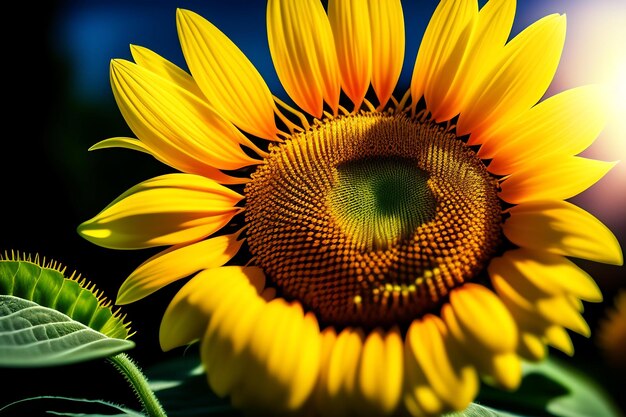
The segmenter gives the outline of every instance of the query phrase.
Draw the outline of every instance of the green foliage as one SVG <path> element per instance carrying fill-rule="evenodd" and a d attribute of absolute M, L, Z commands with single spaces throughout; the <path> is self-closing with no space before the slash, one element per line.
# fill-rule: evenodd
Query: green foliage
<path fill-rule="evenodd" d="M 517 414 L 512 414 L 501 410 L 497 410 L 474 403 L 472 403 L 468 408 L 460 412 L 450 413 L 445 415 L 445 417 L 524 417 Z"/>
<path fill-rule="evenodd" d="M 120 352 L 134 347 L 134 343 L 129 340 L 112 338 L 92 329 L 62 313 L 50 308 L 43 307 L 32 301 L 10 295 L 0 295 L 0 366 L 9 367 L 34 367 L 64 365 L 114 355 Z"/>
<path fill-rule="evenodd" d="M 6 405 L 0 408 L 0 415 L 5 412 L 11 412 L 14 416 L 18 413 L 23 412 L 31 414 L 36 406 L 43 413 L 51 415 L 75 417 L 145 417 L 145 415 L 134 410 L 107 401 L 65 397 L 61 396 L 37 396 L 20 400 Z M 75 411 L 80 408 L 79 412 Z"/>
<path fill-rule="evenodd" d="M 113 311 L 109 304 L 95 288 L 78 275 L 73 274 L 68 278 L 64 276 L 64 269 L 54 262 L 39 262 L 39 259 L 17 255 L 0 257 L 0 367 L 35 367 L 64 365 L 99 358 L 109 357 L 134 347 L 134 343 L 127 339 L 130 335 L 128 326 L 118 312 Z"/>
<path fill-rule="evenodd" d="M 33 258 L 18 255 L 0 257 L 0 295 L 9 295 L 31 301 L 40 306 L 55 310 L 84 325 L 111 338 L 126 339 L 131 336 L 129 329 L 129 324 L 124 322 L 124 317 L 120 316 L 119 310 L 114 312 L 110 304 L 95 288 L 79 275 L 73 274 L 68 278 L 64 276 L 65 269 L 55 262 L 40 262 L 37 256 Z"/>
<path fill-rule="evenodd" d="M 478 401 L 498 409 L 513 410 L 526 416 L 549 417 L 621 417 L 621 414 L 608 395 L 594 380 L 561 360 L 551 357 L 539 363 L 525 363 L 523 369 L 524 375 L 521 386 L 514 392 L 508 392 L 485 386 L 481 390 Z"/>

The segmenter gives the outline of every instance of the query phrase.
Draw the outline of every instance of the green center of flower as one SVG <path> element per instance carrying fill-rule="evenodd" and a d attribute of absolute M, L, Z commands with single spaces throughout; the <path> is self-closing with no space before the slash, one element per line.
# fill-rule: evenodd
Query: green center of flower
<path fill-rule="evenodd" d="M 326 120 L 270 149 L 269 155 L 253 174 L 245 189 L 246 207 L 247 241 L 255 263 L 262 268 L 280 296 L 300 301 L 306 308 L 313 310 L 323 325 L 385 326 L 410 322 L 439 306 L 451 289 L 477 277 L 500 245 L 502 218 L 496 183 L 474 152 L 452 134 L 429 122 L 422 123 L 403 116 L 369 113 Z"/>
<path fill-rule="evenodd" d="M 435 218 L 437 202 L 427 184 L 428 173 L 415 165 L 414 160 L 389 157 L 371 157 L 359 160 L 346 162 L 337 166 L 337 181 L 330 194 L 330 206 L 339 223 L 343 225 L 347 234 L 351 235 L 364 250 L 385 249 L 401 238 L 407 238 L 420 225 Z"/>

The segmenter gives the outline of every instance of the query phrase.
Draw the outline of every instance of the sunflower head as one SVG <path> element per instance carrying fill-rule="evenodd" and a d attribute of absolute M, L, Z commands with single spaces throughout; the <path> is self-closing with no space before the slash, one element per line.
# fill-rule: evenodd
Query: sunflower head
<path fill-rule="evenodd" d="M 515 12 L 515 0 L 490 0 L 480 10 L 475 0 L 441 0 L 424 34 L 406 94 L 394 98 L 405 51 L 404 18 L 400 1 L 330 0 L 326 10 L 318 0 L 268 0 L 267 25 L 270 51 L 279 79 L 293 103 L 288 105 L 273 95 L 252 63 L 218 28 L 190 10 L 177 10 L 177 28 L 189 73 L 146 48 L 132 46 L 133 61 L 113 60 L 110 77 L 117 103 L 137 138 L 111 138 L 93 147 L 125 147 L 145 152 L 181 172 L 156 177 L 136 185 L 78 228 L 82 236 L 101 246 L 122 249 L 168 247 L 140 265 L 121 286 L 117 303 L 135 302 L 173 281 L 191 277 L 170 303 L 161 322 L 160 341 L 165 351 L 198 341 L 210 388 L 243 409 L 318 415 L 395 415 L 432 416 L 465 408 L 476 397 L 481 381 L 513 391 L 520 384 L 522 360 L 542 360 L 550 345 L 572 355 L 573 347 L 566 329 L 588 336 L 581 300 L 596 302 L 603 299 L 595 282 L 570 257 L 621 265 L 622 252 L 613 234 L 595 217 L 565 200 L 590 187 L 615 164 L 577 156 L 594 141 L 604 124 L 603 89 L 599 86 L 582 86 L 542 100 L 556 70 L 565 37 L 565 16 L 550 14 L 509 39 Z"/>

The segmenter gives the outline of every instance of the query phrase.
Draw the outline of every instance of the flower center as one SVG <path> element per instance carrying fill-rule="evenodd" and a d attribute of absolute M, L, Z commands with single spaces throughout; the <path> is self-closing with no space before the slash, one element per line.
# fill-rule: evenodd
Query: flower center
<path fill-rule="evenodd" d="M 376 249 L 386 249 L 401 238 L 409 238 L 416 228 L 435 217 L 437 202 L 427 183 L 428 173 L 417 166 L 412 159 L 388 157 L 372 157 L 346 162 L 337 166 L 337 180 L 330 193 L 330 207 L 339 224 L 345 228 L 346 234 L 352 236 L 358 246 L 369 251 Z"/>
<path fill-rule="evenodd" d="M 429 122 L 422 123 L 403 116 L 367 113 L 324 121 L 280 145 L 273 146 L 264 164 L 260 165 L 245 188 L 246 204 L 247 241 L 251 252 L 281 296 L 298 300 L 315 312 L 322 323 L 336 325 L 383 326 L 409 322 L 438 306 L 451 289 L 475 278 L 494 254 L 500 242 L 502 218 L 496 183 L 474 152 L 452 134 Z"/>

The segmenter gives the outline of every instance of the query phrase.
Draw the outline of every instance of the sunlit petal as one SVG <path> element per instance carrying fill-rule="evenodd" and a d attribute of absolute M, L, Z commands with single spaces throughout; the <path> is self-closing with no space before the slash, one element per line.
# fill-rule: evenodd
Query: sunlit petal
<path fill-rule="evenodd" d="M 623 263 L 622 251 L 616 238 L 608 228 L 593 216 L 579 207 L 564 201 L 536 201 L 518 205 L 509 210 L 511 217 L 503 224 L 503 231 L 507 238 L 520 247 L 535 250 L 542 250 L 553 254 L 577 257 L 610 264 L 619 265 Z"/>
<path fill-rule="evenodd" d="M 304 110 L 317 118 L 321 118 L 323 110 L 323 100 L 337 113 L 341 81 L 332 30 L 325 11 L 321 3 L 316 0 L 301 0 L 297 2 L 282 0 L 269 0 L 267 7 L 267 24 L 270 52 L 280 81 L 291 98 Z"/>
<path fill-rule="evenodd" d="M 177 9 L 177 27 L 185 59 L 195 80 L 211 105 L 219 114 L 243 130 L 256 136 L 272 140 L 276 139 L 277 129 L 274 118 L 274 105 L 271 92 L 261 76 L 249 60 L 231 40 L 212 24 L 197 14 L 188 10 Z"/>
<path fill-rule="evenodd" d="M 228 223 L 240 209 L 234 206 L 243 196 L 209 179 L 191 174 L 167 174 L 143 182 L 131 188 L 116 199 L 93 218 L 82 223 L 78 228 L 78 232 L 86 239 L 95 244 L 108 248 L 125 249 L 145 248 L 163 245 L 171 245 L 195 241 L 215 232 Z"/>

